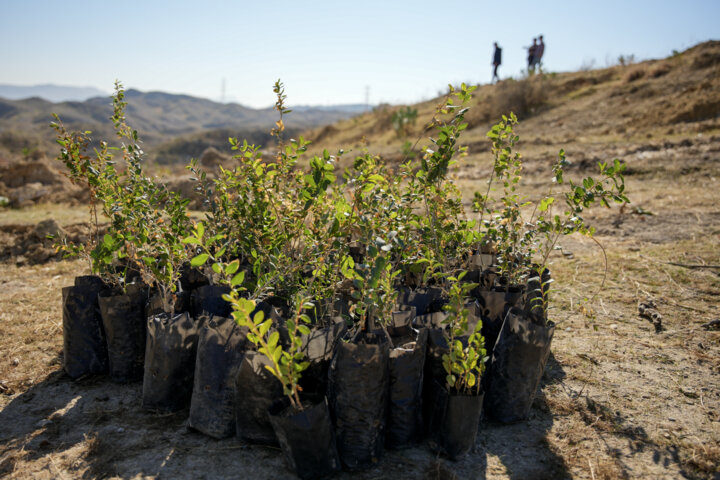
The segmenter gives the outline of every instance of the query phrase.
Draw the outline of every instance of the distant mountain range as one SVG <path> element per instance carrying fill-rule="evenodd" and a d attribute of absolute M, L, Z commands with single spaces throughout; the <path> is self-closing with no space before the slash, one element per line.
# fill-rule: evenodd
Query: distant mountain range
<path fill-rule="evenodd" d="M 127 117 L 131 126 L 138 131 L 145 147 L 151 155 L 164 150 L 161 145 L 172 144 L 174 152 L 182 150 L 183 138 L 192 138 L 193 145 L 206 133 L 208 137 L 219 138 L 229 132 L 239 138 L 264 140 L 278 118 L 278 114 L 273 108 L 253 109 L 235 103 L 224 104 L 196 97 L 158 92 L 144 92 L 131 89 L 126 91 Z M 73 130 L 90 130 L 94 139 L 111 141 L 115 138 L 109 118 L 112 114 L 112 105 L 108 94 L 92 89 L 79 89 L 50 85 L 34 87 L 12 87 L 0 85 L 0 154 L 17 154 L 25 150 L 39 149 L 54 156 L 54 135 L 48 126 L 54 113 L 58 114 L 67 128 Z M 302 130 L 333 123 L 365 111 L 366 105 L 339 105 L 335 106 L 306 106 L 292 107 L 293 112 L 283 119 L 289 133 L 293 135 Z M 80 96 L 83 91 L 92 97 L 81 101 L 66 101 L 54 103 L 43 98 L 54 91 L 59 95 L 63 90 Z M 167 159 L 156 159 L 164 163 L 186 160 L 175 156 Z M 21 99 L 8 98 L 13 95 L 26 97 Z M 27 89 L 23 95 L 21 88 Z"/>
<path fill-rule="evenodd" d="M 91 98 L 101 96 L 109 97 L 109 93 L 100 90 L 94 87 L 83 87 L 63 86 L 51 84 L 47 84 L 30 86 L 23 86 L 0 84 L 0 97 L 11 100 L 17 100 L 37 97 L 52 102 L 77 101 L 84 101 Z"/>

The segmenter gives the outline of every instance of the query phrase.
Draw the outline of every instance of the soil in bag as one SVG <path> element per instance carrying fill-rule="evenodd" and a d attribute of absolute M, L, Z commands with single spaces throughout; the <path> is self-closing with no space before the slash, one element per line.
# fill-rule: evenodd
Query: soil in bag
<path fill-rule="evenodd" d="M 63 367 L 67 374 L 74 379 L 87 375 L 102 374 L 108 371 L 108 360 L 107 345 L 98 303 L 98 295 L 106 290 L 106 286 L 100 278 L 95 276 L 81 276 L 75 278 L 75 286 L 62 288 L 63 306 L 63 340 L 64 346 Z"/>
<path fill-rule="evenodd" d="M 204 315 L 210 317 L 214 315 L 220 317 L 230 317 L 232 309 L 231 304 L 223 299 L 222 295 L 230 292 L 230 288 L 226 286 L 216 285 L 206 285 L 195 288 L 190 295 L 190 313 L 195 318 L 199 318 Z"/>
<path fill-rule="evenodd" d="M 491 417 L 503 423 L 510 423 L 523 420 L 527 418 L 549 355 L 551 343 L 555 327 L 552 322 L 546 325 L 539 325 L 533 322 L 521 308 L 512 308 L 507 314 L 492 357 L 492 364 L 485 401 L 485 409 Z"/>
<path fill-rule="evenodd" d="M 150 297 L 145 307 L 145 314 L 147 318 L 149 318 L 166 312 L 162 295 L 156 294 Z M 190 291 L 180 291 L 172 294 L 174 297 L 174 311 L 177 313 L 186 312 L 190 312 Z"/>
<path fill-rule="evenodd" d="M 329 375 L 328 397 L 331 414 L 336 430 L 338 450 L 342 463 L 349 469 L 354 470 L 365 468 L 378 461 L 383 453 L 388 395 L 389 372 L 388 368 L 389 352 L 389 344 L 385 336 L 365 333 L 352 342 L 339 342 L 331 365 Z"/>
<path fill-rule="evenodd" d="M 188 263 L 186 263 L 181 266 L 181 271 L 180 284 L 183 291 L 189 292 L 198 288 L 209 284 L 209 281 L 207 277 L 199 268 L 193 267 Z"/>
<path fill-rule="evenodd" d="M 408 337 L 392 337 L 395 347 L 390 351 L 389 360 L 389 373 L 390 377 L 389 392 L 389 404 L 386 437 L 386 444 L 388 448 L 400 448 L 418 442 L 423 436 L 423 421 L 422 398 L 425 359 L 428 330 L 423 328 L 419 332 L 415 331 Z"/>
<path fill-rule="evenodd" d="M 304 409 L 297 413 L 289 404 L 286 396 L 282 401 L 276 402 L 270 409 L 270 421 L 284 455 L 288 468 L 296 473 L 300 478 L 309 480 L 328 477 L 342 468 L 336 446 L 336 441 L 327 403 L 324 397 L 317 404 L 303 403 Z"/>
<path fill-rule="evenodd" d="M 431 421 L 431 430 L 432 434 L 430 444 L 433 449 L 445 455 L 452 460 L 456 460 L 470 452 L 475 444 L 483 402 L 483 395 L 461 395 L 449 393 L 444 386 L 438 382 L 434 382 L 433 387 L 435 402 L 435 407 Z"/>
<path fill-rule="evenodd" d="M 194 382 L 189 415 L 189 426 L 209 436 L 220 439 L 234 436 L 236 427 L 234 410 L 235 390 L 235 381 L 246 346 L 248 329 L 236 324 L 233 318 L 215 316 L 205 320 L 199 330 L 199 334 L 195 367 Z"/>
<path fill-rule="evenodd" d="M 237 374 L 235 378 L 235 397 L 234 408 L 236 427 L 236 436 L 248 442 L 266 445 L 277 445 L 277 440 L 270 421 L 268 410 L 274 403 L 284 395 L 281 383 L 264 367 L 272 365 L 264 355 L 254 351 L 247 351 L 242 360 Z"/>
<path fill-rule="evenodd" d="M 188 407 L 192 393 L 198 335 L 197 323 L 185 312 L 180 314 L 173 315 L 162 313 L 149 318 L 147 322 L 148 327 L 146 346 L 142 407 L 146 409 L 161 412 L 172 412 Z"/>
<path fill-rule="evenodd" d="M 140 284 L 127 284 L 125 293 L 109 295 L 110 292 L 100 294 L 98 300 L 107 342 L 109 365 L 109 374 L 112 381 L 119 383 L 133 382 L 142 379 L 144 371 L 144 363 L 146 343 L 146 323 L 144 313 L 144 307 L 147 300 L 147 289 Z"/>
<path fill-rule="evenodd" d="M 420 288 L 413 290 L 406 288 L 401 289 L 398 293 L 397 304 L 402 305 L 411 306 L 415 307 L 417 316 L 435 312 L 440 312 L 447 301 L 443 296 L 442 289 L 435 287 L 429 287 L 427 288 Z"/>

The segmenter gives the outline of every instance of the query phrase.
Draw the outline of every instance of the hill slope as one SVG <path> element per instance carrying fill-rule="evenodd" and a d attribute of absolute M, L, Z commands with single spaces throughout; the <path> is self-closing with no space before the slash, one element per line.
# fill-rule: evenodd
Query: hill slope
<path fill-rule="evenodd" d="M 557 74 L 543 74 L 520 80 L 505 80 L 495 85 L 480 86 L 475 92 L 467 116 L 469 127 L 462 137 L 463 144 L 470 145 L 470 154 L 488 148 L 485 133 L 503 114 L 516 113 L 522 122 L 518 130 L 527 142 L 560 147 L 564 144 L 587 141 L 613 142 L 634 137 L 683 135 L 719 129 L 720 107 L 720 41 L 709 41 L 670 58 L 596 70 Z M 330 149 L 369 147 L 372 152 L 398 157 L 404 142 L 421 138 L 419 145 L 427 144 L 423 131 L 441 98 L 412 106 L 418 113 L 417 121 L 404 138 L 399 138 L 392 127 L 391 116 L 402 107 L 385 107 L 352 119 L 310 131 L 305 135 L 319 146 Z"/>
<path fill-rule="evenodd" d="M 203 132 L 211 132 L 215 130 L 234 131 L 235 136 L 254 136 L 256 132 L 269 130 L 277 119 L 277 112 L 270 108 L 256 110 L 236 104 L 224 104 L 185 95 L 177 95 L 158 92 L 142 92 L 129 89 L 126 94 L 128 120 L 133 127 L 138 130 L 147 150 L 152 154 L 153 147 L 173 141 L 185 135 L 195 136 Z M 48 125 L 52 120 L 52 113 L 58 114 L 69 129 L 92 130 L 94 138 L 111 141 L 114 137 L 109 119 L 112 113 L 111 100 L 106 97 L 97 97 L 81 102 L 70 102 L 54 103 L 36 97 L 20 100 L 11 100 L 0 98 L 0 155 L 20 154 L 23 149 L 38 149 L 54 156 L 54 136 Z M 305 107 L 294 113 L 286 122 L 287 127 L 293 131 L 334 122 L 354 115 L 357 110 L 356 105 L 349 108 L 339 107 Z"/>

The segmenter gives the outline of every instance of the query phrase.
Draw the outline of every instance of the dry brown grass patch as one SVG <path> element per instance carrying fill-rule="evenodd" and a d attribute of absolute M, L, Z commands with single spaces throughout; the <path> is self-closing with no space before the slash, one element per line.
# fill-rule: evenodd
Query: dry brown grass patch
<path fill-rule="evenodd" d="M 622 81 L 625 83 L 629 83 L 634 82 L 641 79 L 645 77 L 646 73 L 647 73 L 645 67 L 641 66 L 631 68 L 624 76 Z"/>
<path fill-rule="evenodd" d="M 672 65 L 668 62 L 662 62 L 654 67 L 650 72 L 649 75 L 650 78 L 658 78 L 667 74 L 672 71 Z"/>

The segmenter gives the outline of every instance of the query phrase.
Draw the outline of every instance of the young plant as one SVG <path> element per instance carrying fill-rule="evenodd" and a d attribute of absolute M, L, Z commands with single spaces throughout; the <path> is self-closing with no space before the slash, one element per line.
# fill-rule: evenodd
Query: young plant
<path fill-rule="evenodd" d="M 66 239 L 57 239 L 55 246 L 58 251 L 62 251 L 68 256 L 81 256 L 88 261 L 91 273 L 101 274 L 107 273 L 104 262 L 105 256 L 96 251 L 100 243 L 100 225 L 98 211 L 98 203 L 102 201 L 116 175 L 112 162 L 112 157 L 105 142 L 100 143 L 100 149 L 94 149 L 94 156 L 88 152 L 91 142 L 90 131 L 78 132 L 68 132 L 58 115 L 53 114 L 55 121 L 49 125 L 56 131 L 56 141 L 61 147 L 58 159 L 65 165 L 66 169 L 64 173 L 72 183 L 83 188 L 86 192 L 90 224 L 90 234 L 88 240 L 85 244 L 68 244 Z"/>
<path fill-rule="evenodd" d="M 520 138 L 513 132 L 518 120 L 512 113 L 509 118 L 505 117 L 487 133 L 493 144 L 494 165 L 486 194 L 475 193 L 474 210 L 480 212 L 480 225 L 486 229 L 485 238 L 493 247 L 497 255 L 498 270 L 506 286 L 523 285 L 530 281 L 532 290 L 530 297 L 534 309 L 547 310 L 550 278 L 546 270 L 550 253 L 556 248 L 559 237 L 577 232 L 591 237 L 595 230 L 586 224 L 582 216 L 584 210 L 597 203 L 609 208 L 611 202 L 628 203 L 622 172 L 624 167 L 618 159 L 612 165 L 600 164 L 600 179 L 586 177 L 580 185 L 564 179 L 564 168 L 567 164 L 564 153 L 561 149 L 558 162 L 553 166 L 553 186 L 549 192 L 536 201 L 528 200 L 519 194 L 522 168 L 521 155 L 513 150 Z M 497 200 L 490 198 L 492 180 L 502 181 L 502 196 Z M 561 213 L 555 211 L 558 196 L 564 200 L 564 209 Z M 484 219 L 484 214 L 490 214 L 490 219 Z"/>
<path fill-rule="evenodd" d="M 482 322 L 479 318 L 468 337 L 468 321 L 469 311 L 465 304 L 469 291 L 478 286 L 475 284 L 462 282 L 465 272 L 456 277 L 450 276 L 446 279 L 449 286 L 449 302 L 444 308 L 448 315 L 445 322 L 447 326 L 445 337 L 448 345 L 448 352 L 442 355 L 443 367 L 446 373 L 446 386 L 448 390 L 463 395 L 479 395 L 481 388 L 481 379 L 485 369 L 485 363 L 488 359 L 484 339 L 481 333 Z M 466 343 L 462 340 L 467 337 Z"/>
<path fill-rule="evenodd" d="M 459 269 L 472 244 L 478 239 L 479 233 L 475 228 L 475 222 L 465 220 L 461 194 L 452 181 L 447 178 L 450 167 L 457 163 L 457 158 L 466 154 L 466 148 L 458 145 L 460 135 L 467 127 L 464 117 L 468 109 L 466 105 L 471 98 L 474 87 L 463 84 L 458 91 L 451 86 L 445 104 L 441 106 L 432 123 L 436 133 L 436 138 L 431 138 L 432 148 L 427 148 L 418 166 L 417 172 L 408 182 L 408 190 L 420 198 L 426 215 L 417 215 L 413 223 L 420 237 L 420 243 L 427 246 L 420 258 L 433 259 L 442 265 L 441 269 L 447 271 Z M 455 105 L 455 101 L 459 101 L 459 105 Z M 450 119 L 442 119 L 448 115 Z"/>
<path fill-rule="evenodd" d="M 256 347 L 258 352 L 268 358 L 270 365 L 265 367 L 282 383 L 284 394 L 289 398 L 291 405 L 296 412 L 304 410 L 299 395 L 301 390 L 299 383 L 303 371 L 310 365 L 302 351 L 302 336 L 310 334 L 310 317 L 304 312 L 313 307 L 308 297 L 299 292 L 291 299 L 292 313 L 285 323 L 290 343 L 285 347 L 280 341 L 280 333 L 271 319 L 266 319 L 262 310 L 257 310 L 257 301 L 261 293 L 257 291 L 250 293 L 249 299 L 240 295 L 245 291 L 245 271 L 240 269 L 240 261 L 236 259 L 230 262 L 225 262 L 220 258 L 213 256 L 213 251 L 218 251 L 221 258 L 224 248 L 216 249 L 217 244 L 224 239 L 220 236 L 206 237 L 204 225 L 200 222 L 182 242 L 195 246 L 201 252 L 191 260 L 191 265 L 198 267 L 210 262 L 212 270 L 220 277 L 220 283 L 231 287 L 230 293 L 223 295 L 223 299 L 231 304 L 233 318 L 238 325 L 248 329 L 248 338 Z"/>

